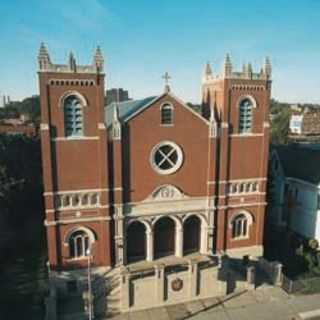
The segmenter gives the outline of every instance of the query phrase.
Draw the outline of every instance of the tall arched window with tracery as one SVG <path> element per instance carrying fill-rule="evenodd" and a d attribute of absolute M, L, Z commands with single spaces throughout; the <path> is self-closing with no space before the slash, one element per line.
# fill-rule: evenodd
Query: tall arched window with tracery
<path fill-rule="evenodd" d="M 79 230 L 72 233 L 69 239 L 70 258 L 79 258 L 83 257 L 88 256 L 88 251 L 91 245 L 90 237 L 89 237 L 88 233 L 83 230 Z"/>
<path fill-rule="evenodd" d="M 233 219 L 232 224 L 232 238 L 236 239 L 237 238 L 243 238 L 248 237 L 249 233 L 249 223 L 247 217 L 243 214 L 239 214 Z"/>
<path fill-rule="evenodd" d="M 253 105 L 252 101 L 248 98 L 242 99 L 239 105 L 239 133 L 241 134 L 250 133 L 252 130 L 252 121 Z"/>
<path fill-rule="evenodd" d="M 78 136 L 82 136 L 83 134 L 83 107 L 79 99 L 74 95 L 69 95 L 64 101 L 64 118 L 65 130 L 65 134 L 67 137 Z"/>
<path fill-rule="evenodd" d="M 169 125 L 173 124 L 173 106 L 171 104 L 167 103 L 161 106 L 161 124 L 164 125 Z"/>

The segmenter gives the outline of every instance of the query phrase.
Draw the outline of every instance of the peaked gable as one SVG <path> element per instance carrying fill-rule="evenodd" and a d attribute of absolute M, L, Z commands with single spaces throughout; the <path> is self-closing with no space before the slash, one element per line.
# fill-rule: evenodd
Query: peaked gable
<path fill-rule="evenodd" d="M 190 107 L 180 99 L 174 95 L 170 92 L 169 93 L 165 93 L 155 98 L 147 103 L 148 104 L 143 105 L 139 108 L 124 118 L 124 122 L 128 122 L 129 121 L 136 116 L 141 113 L 148 108 L 161 99 L 165 98 L 166 96 L 171 98 L 172 99 L 178 104 L 180 105 L 187 110 L 196 117 L 208 125 L 211 123 L 201 115 L 199 114 Z"/>

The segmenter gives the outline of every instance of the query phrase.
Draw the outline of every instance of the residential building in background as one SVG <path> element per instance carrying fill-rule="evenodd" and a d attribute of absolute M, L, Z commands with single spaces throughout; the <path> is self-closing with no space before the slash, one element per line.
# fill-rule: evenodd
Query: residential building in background
<path fill-rule="evenodd" d="M 320 142 L 320 110 L 315 108 L 311 109 L 312 108 L 304 108 L 304 110 L 301 109 L 300 111 L 294 110 L 290 118 L 289 129 L 289 138 L 291 141 L 302 142 Z"/>
<path fill-rule="evenodd" d="M 29 117 L 25 114 L 21 114 L 19 118 L 14 118 L 4 119 L 0 120 L 0 134 L 15 135 L 25 135 L 29 137 L 35 137 L 37 134 L 37 130 L 35 125 L 31 122 Z"/>
<path fill-rule="evenodd" d="M 270 159 L 270 166 L 272 187 L 269 193 L 270 198 L 268 212 L 269 217 L 268 221 L 274 225 L 281 228 L 285 228 L 293 232 L 298 236 L 304 239 L 317 239 L 320 244 L 320 172 L 319 168 L 320 156 L 320 146 L 314 146 L 291 144 L 293 145 L 283 145 L 273 147 Z"/>
<path fill-rule="evenodd" d="M 108 105 L 114 102 L 122 102 L 130 100 L 128 91 L 123 89 L 124 88 L 113 88 L 106 91 L 106 105 Z"/>
<path fill-rule="evenodd" d="M 172 93 L 166 73 L 164 89 L 159 95 L 131 101 L 113 103 L 105 106 L 104 59 L 98 47 L 90 65 L 78 65 L 71 53 L 67 64 L 53 64 L 45 46 L 41 45 L 38 57 L 41 110 L 41 132 L 48 257 L 50 289 L 64 299 L 54 298 L 61 314 L 71 294 L 74 307 L 81 308 L 83 296 L 87 296 L 88 264 L 94 278 L 94 310 L 96 317 L 111 312 L 134 310 L 214 296 L 224 295 L 247 282 L 232 279 L 225 259 L 233 259 L 242 265 L 242 259 L 256 259 L 262 255 L 269 141 L 268 111 L 271 86 L 271 65 L 267 58 L 260 72 L 256 74 L 249 63 L 241 72 L 235 72 L 229 56 L 225 57 L 221 74 L 213 74 L 210 64 L 206 65 L 202 81 L 202 114 L 198 114 Z M 230 290 L 229 281 L 234 284 Z"/>

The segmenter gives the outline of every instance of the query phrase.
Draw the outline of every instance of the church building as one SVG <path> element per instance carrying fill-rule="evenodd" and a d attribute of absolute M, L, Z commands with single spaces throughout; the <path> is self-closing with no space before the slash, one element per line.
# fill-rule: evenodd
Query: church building
<path fill-rule="evenodd" d="M 200 113 L 174 95 L 165 76 L 166 85 L 157 95 L 137 100 L 113 103 L 106 106 L 104 60 L 100 48 L 96 48 L 90 65 L 78 65 L 72 53 L 66 64 L 53 64 L 47 49 L 42 43 L 38 56 L 41 109 L 41 134 L 45 205 L 49 268 L 55 280 L 85 275 L 89 258 L 93 272 L 104 272 L 124 268 L 130 273 L 130 266 L 152 266 L 161 260 L 164 264 L 172 259 L 178 263 L 189 257 L 219 257 L 224 255 L 241 259 L 245 256 L 258 257 L 262 255 L 263 228 L 266 203 L 266 193 L 269 135 L 268 110 L 271 86 L 271 64 L 267 58 L 258 73 L 254 73 L 250 64 L 244 66 L 241 72 L 234 72 L 230 57 L 226 56 L 221 72 L 214 72 L 209 64 L 205 66 L 201 85 L 202 99 Z"/>

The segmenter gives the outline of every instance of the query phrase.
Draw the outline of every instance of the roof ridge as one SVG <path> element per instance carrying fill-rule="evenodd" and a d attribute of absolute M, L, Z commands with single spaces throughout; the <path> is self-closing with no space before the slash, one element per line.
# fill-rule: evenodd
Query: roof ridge
<path fill-rule="evenodd" d="M 112 106 L 116 104 L 119 105 L 129 104 L 130 103 L 141 102 L 148 99 L 154 98 L 157 96 L 149 96 L 144 98 L 138 99 L 134 99 L 118 102 L 116 102 L 114 101 L 104 106 L 107 107 Z"/>

